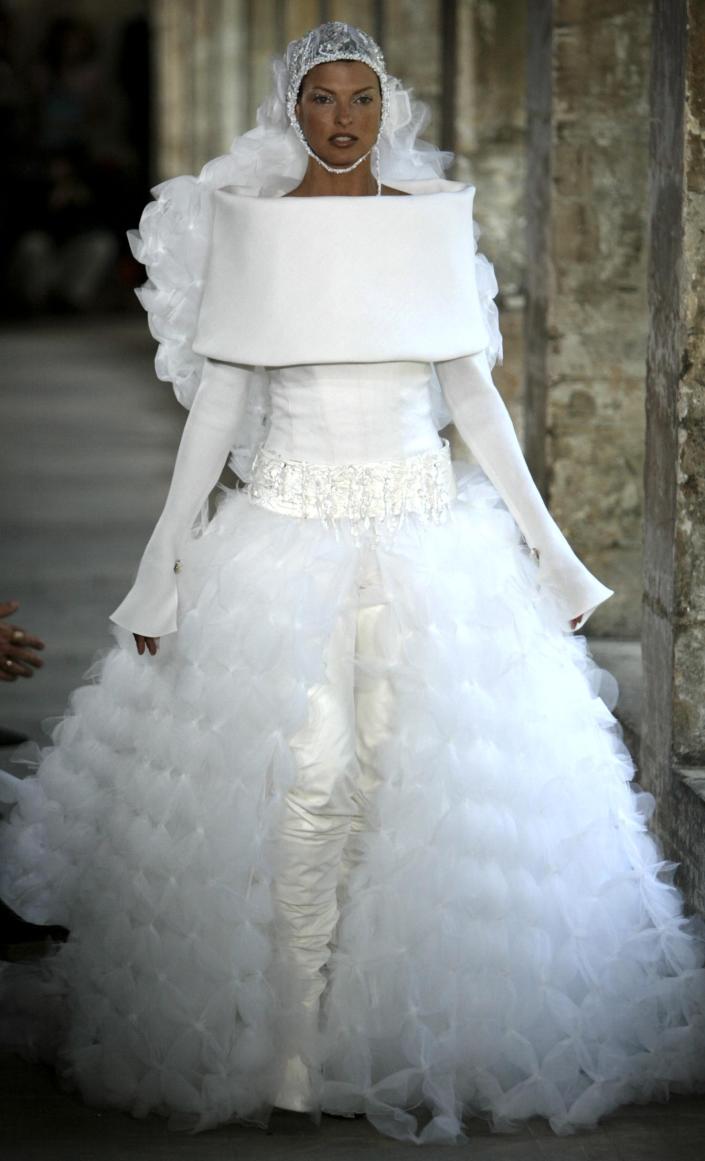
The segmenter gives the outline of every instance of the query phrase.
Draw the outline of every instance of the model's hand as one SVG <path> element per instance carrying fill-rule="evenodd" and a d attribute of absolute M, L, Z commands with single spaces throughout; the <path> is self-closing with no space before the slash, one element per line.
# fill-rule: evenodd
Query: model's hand
<path fill-rule="evenodd" d="M 159 638 L 133 634 L 138 652 L 141 657 L 146 649 L 149 654 L 153 656 L 158 652 L 159 644 Z"/>
<path fill-rule="evenodd" d="M 35 669 L 42 667 L 43 662 L 35 650 L 43 650 L 44 642 L 26 631 L 18 625 L 10 623 L 3 623 L 1 619 L 9 616 L 19 608 L 19 602 L 14 600 L 0 603 L 0 681 L 14 681 L 19 677 L 31 677 Z"/>

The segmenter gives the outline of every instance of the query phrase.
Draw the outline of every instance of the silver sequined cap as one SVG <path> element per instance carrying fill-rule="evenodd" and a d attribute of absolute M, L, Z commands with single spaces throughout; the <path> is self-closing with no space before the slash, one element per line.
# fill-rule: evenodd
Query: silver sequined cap
<path fill-rule="evenodd" d="M 380 48 L 369 35 L 360 29 L 341 21 L 329 21 L 308 32 L 305 36 L 290 43 L 285 54 L 288 76 L 286 109 L 288 117 L 299 139 L 309 154 L 328 169 L 333 169 L 323 163 L 311 149 L 296 116 L 295 108 L 301 83 L 306 74 L 318 64 L 340 60 L 353 60 L 362 61 L 375 71 L 379 78 L 382 98 L 382 111 L 380 132 L 387 116 L 389 104 L 388 79 L 384 57 Z M 353 166 L 334 169 L 333 172 L 345 172 L 365 159 L 361 158 Z"/>

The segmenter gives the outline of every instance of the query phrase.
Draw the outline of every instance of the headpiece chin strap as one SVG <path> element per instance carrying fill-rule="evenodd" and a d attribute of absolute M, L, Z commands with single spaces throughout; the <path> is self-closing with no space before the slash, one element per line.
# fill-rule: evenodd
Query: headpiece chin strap
<path fill-rule="evenodd" d="M 342 21 L 329 21 L 308 32 L 305 36 L 290 43 L 287 48 L 285 57 L 288 77 L 286 99 L 287 115 L 296 135 L 308 154 L 320 165 L 329 172 L 340 174 L 350 172 L 359 165 L 374 151 L 375 155 L 378 194 L 381 188 L 378 142 L 389 113 L 389 80 L 382 51 L 373 39 L 363 31 Z M 356 60 L 365 63 L 376 73 L 379 79 L 382 99 L 382 110 L 378 138 L 371 150 L 359 158 L 352 165 L 339 167 L 329 165 L 311 149 L 296 115 L 295 109 L 301 84 L 306 74 L 317 65 L 338 60 Z"/>

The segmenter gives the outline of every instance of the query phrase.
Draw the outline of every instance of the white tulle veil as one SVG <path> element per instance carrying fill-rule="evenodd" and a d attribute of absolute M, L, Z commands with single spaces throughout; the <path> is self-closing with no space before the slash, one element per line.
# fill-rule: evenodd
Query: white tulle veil
<path fill-rule="evenodd" d="M 225 186 L 236 186 L 255 196 L 277 196 L 301 183 L 309 158 L 289 121 L 286 106 L 288 75 L 285 55 L 272 59 L 273 89 L 258 109 L 256 127 L 235 138 L 229 152 L 206 163 L 198 176 L 182 175 L 163 182 L 152 189 L 154 200 L 145 207 L 138 229 L 127 232 L 133 254 L 147 268 L 148 280 L 136 292 L 148 315 L 150 331 L 159 344 L 155 360 L 157 378 L 172 382 L 178 401 L 189 408 L 202 375 L 203 358 L 192 351 L 203 285 L 211 228 L 213 191 Z M 388 110 L 378 144 L 381 181 L 390 184 L 396 181 L 442 178 L 454 155 L 418 137 L 430 120 L 430 109 L 396 78 L 388 74 Z M 268 419 L 267 376 L 261 368 L 254 381 L 247 417 L 230 465 L 240 478 L 248 481 L 254 453 L 266 434 Z M 491 364 L 501 359 L 502 343 L 494 297 L 498 290 L 492 266 L 483 255 L 476 253 L 476 278 L 491 341 L 488 353 Z M 440 429 L 450 420 L 436 380 L 434 384 L 435 419 Z"/>

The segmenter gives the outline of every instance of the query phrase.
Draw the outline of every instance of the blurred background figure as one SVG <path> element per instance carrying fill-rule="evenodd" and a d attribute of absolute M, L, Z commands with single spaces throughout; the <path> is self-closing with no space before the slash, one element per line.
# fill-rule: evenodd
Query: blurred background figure
<path fill-rule="evenodd" d="M 4 313 L 14 315 L 51 310 L 78 312 L 131 305 L 130 291 L 141 279 L 141 271 L 130 255 L 125 236 L 148 197 L 148 109 L 149 85 L 147 20 L 137 4 L 131 18 L 99 27 L 82 15 L 71 14 L 71 5 L 62 6 L 69 14 L 51 15 L 52 6 L 6 5 L 0 9 L 0 140 L 9 178 L 1 194 L 0 256 Z M 142 130 L 138 131 L 137 103 L 142 104 Z"/>
<path fill-rule="evenodd" d="M 43 663 L 38 651 L 44 650 L 44 642 L 18 625 L 6 619 L 19 609 L 19 601 L 0 602 L 0 682 L 14 682 L 19 677 L 27 678 L 33 676 L 35 670 L 42 667 Z M 55 942 L 64 942 L 68 937 L 67 929 L 59 925 L 37 925 L 25 920 L 0 899 L 0 960 L 19 960 L 45 954 Z M 26 737 L 18 732 L 0 726 L 0 746 L 13 746 L 25 741 Z M 0 802 L 3 797 L 0 789 Z"/>

